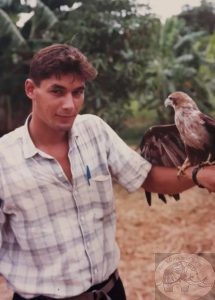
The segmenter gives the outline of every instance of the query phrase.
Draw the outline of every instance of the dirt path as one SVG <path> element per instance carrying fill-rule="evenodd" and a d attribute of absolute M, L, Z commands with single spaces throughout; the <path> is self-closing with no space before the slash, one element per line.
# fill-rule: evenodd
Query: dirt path
<path fill-rule="evenodd" d="M 141 191 L 130 195 L 118 187 L 116 187 L 118 202 L 118 223 L 117 238 L 119 242 L 121 251 L 121 257 L 120 270 L 127 292 L 128 300 L 159 300 L 161 299 L 157 293 L 155 298 L 155 253 L 198 253 L 202 252 L 207 253 L 213 253 L 213 267 L 215 271 L 215 195 L 210 194 L 206 191 L 195 188 L 183 193 L 179 202 L 169 197 L 168 205 L 163 204 L 155 195 L 152 207 L 148 207 Z M 207 300 L 211 299 L 215 300 L 215 291 L 212 295 L 205 296 Z M 181 296 L 180 300 L 191 300 L 191 298 L 182 298 Z"/>
<path fill-rule="evenodd" d="M 117 228 L 117 238 L 121 251 L 120 273 L 126 289 L 128 300 L 161 300 L 160 296 L 155 293 L 155 284 L 154 280 L 155 272 L 155 253 L 213 253 L 213 267 L 215 268 L 215 200 L 215 194 L 210 194 L 206 191 L 195 188 L 183 193 L 179 202 L 175 202 L 173 199 L 169 198 L 168 205 L 162 204 L 155 195 L 153 200 L 153 204 L 150 209 L 147 204 L 142 190 L 133 194 L 129 194 L 117 185 L 115 185 L 117 212 L 118 217 Z M 0 281 L 0 300 L 11 300 L 11 291 L 7 289 L 5 283 L 2 278 Z M 215 299 L 215 293 L 213 290 L 213 294 L 206 295 L 204 299 L 209 300 Z M 181 300 L 189 298 L 181 298 Z"/>

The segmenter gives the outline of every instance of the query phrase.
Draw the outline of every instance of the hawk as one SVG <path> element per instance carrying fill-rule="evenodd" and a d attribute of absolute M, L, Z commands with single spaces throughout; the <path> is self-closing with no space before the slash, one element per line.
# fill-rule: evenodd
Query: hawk
<path fill-rule="evenodd" d="M 165 106 L 170 106 L 174 109 L 175 115 L 175 124 L 153 126 L 145 133 L 140 144 L 141 155 L 154 165 L 179 168 L 178 175 L 181 175 L 188 166 L 192 166 L 200 164 L 215 164 L 215 119 L 201 112 L 192 98 L 184 92 L 177 91 L 169 95 L 165 102 Z M 151 205 L 151 193 L 146 191 L 146 197 L 149 205 Z M 166 202 L 165 195 L 157 194 L 162 201 Z M 179 199 L 179 194 L 175 195 L 171 195 L 177 200 Z"/>

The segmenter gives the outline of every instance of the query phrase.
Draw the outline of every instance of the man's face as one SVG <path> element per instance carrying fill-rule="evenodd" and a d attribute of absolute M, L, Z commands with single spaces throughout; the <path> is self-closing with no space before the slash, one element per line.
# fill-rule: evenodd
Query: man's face
<path fill-rule="evenodd" d="M 32 100 L 32 119 L 34 126 L 40 126 L 40 128 L 55 130 L 67 131 L 71 128 L 76 117 L 83 105 L 84 101 L 84 97 L 85 81 L 74 75 L 70 74 L 66 75 L 61 75 L 60 79 L 53 76 L 47 79 L 41 81 L 40 85 L 36 86 L 34 82 L 30 79 L 26 79 L 25 88 L 27 96 Z"/>

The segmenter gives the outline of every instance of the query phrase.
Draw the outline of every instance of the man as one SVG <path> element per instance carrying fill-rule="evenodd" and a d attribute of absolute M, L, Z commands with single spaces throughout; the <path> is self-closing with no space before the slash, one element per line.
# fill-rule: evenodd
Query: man
<path fill-rule="evenodd" d="M 13 300 L 28 299 L 71 299 L 75 300 L 106 299 L 122 300 L 126 298 L 122 283 L 116 270 L 119 260 L 119 251 L 115 241 L 115 208 L 111 177 L 115 177 L 120 184 L 131 192 L 136 190 L 142 186 L 149 191 L 168 193 L 176 193 L 193 186 L 190 169 L 182 179 L 177 179 L 177 170 L 157 167 L 152 167 L 149 163 L 128 147 L 104 121 L 94 115 L 78 115 L 84 103 L 84 92 L 86 82 L 96 77 L 96 71 L 80 51 L 67 45 L 55 44 L 39 51 L 32 60 L 29 76 L 25 83 L 25 92 L 32 102 L 32 113 L 27 119 L 25 125 L 6 135 L 0 139 L 0 197 L 1 201 L 0 218 L 0 271 L 15 292 Z M 205 185 L 206 179 L 200 182 Z"/>

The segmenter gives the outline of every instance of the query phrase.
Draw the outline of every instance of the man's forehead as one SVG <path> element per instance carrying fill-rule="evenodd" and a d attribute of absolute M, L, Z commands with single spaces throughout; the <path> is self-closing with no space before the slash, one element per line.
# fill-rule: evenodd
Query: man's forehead
<path fill-rule="evenodd" d="M 77 86 L 77 87 L 81 86 L 85 86 L 85 80 L 81 78 L 76 75 L 72 74 L 68 74 L 64 75 L 65 74 L 58 76 L 54 75 L 47 79 L 46 79 L 42 81 L 46 81 L 46 82 L 49 86 L 53 86 L 57 87 L 66 88 L 69 86 Z"/>

